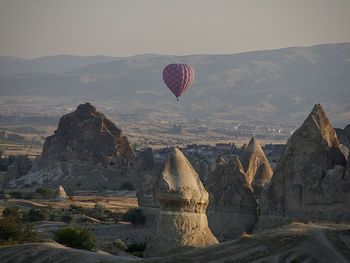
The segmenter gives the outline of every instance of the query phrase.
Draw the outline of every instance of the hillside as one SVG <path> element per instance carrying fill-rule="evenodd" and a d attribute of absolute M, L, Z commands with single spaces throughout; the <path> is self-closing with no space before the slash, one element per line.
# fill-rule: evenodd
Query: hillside
<path fill-rule="evenodd" d="M 75 104 L 86 101 L 90 101 L 98 106 L 105 105 L 112 108 L 113 112 L 124 113 L 142 114 L 149 118 L 174 119 L 178 116 L 182 119 L 192 120 L 196 118 L 234 120 L 248 122 L 269 122 L 296 125 L 307 116 L 309 104 L 322 103 L 330 114 L 336 126 L 344 127 L 350 115 L 350 106 L 348 102 L 350 95 L 350 43 L 341 43 L 337 44 L 327 44 L 309 47 L 294 47 L 276 50 L 260 51 L 236 54 L 218 55 L 169 56 L 148 54 L 117 59 L 109 62 L 92 64 L 60 74 L 30 74 L 0 76 L 0 84 L 1 96 L 22 99 L 18 96 L 38 97 L 47 103 L 48 99 L 65 100 Z M 161 76 L 161 71 L 166 64 L 175 62 L 188 63 L 193 65 L 196 72 L 196 79 L 192 88 L 180 98 L 179 104 L 165 86 Z"/>
<path fill-rule="evenodd" d="M 13 57 L 4 56 L 0 57 L 0 75 L 9 75 L 31 73 L 58 74 L 92 64 L 108 62 L 114 60 L 115 58 L 107 56 L 85 56 L 59 55 L 54 56 L 49 56 L 31 59 L 24 59 Z"/>
<path fill-rule="evenodd" d="M 204 248 L 198 248 L 178 255 L 138 260 L 137 262 L 205 262 L 295 262 L 348 262 L 350 257 L 349 226 L 343 225 L 333 226 L 329 225 L 303 224 L 295 223 L 284 227 L 262 232 L 251 235 L 244 235 L 239 239 L 226 242 Z M 41 262 L 50 257 L 51 262 L 102 262 L 125 262 L 134 261 L 135 259 L 73 249 L 64 247 L 56 243 L 38 243 L 34 244 L 27 244 L 5 247 L 0 247 L 0 258 L 7 258 L 2 262 L 22 262 L 23 258 L 17 255 L 26 255 L 26 260 L 33 262 Z"/>

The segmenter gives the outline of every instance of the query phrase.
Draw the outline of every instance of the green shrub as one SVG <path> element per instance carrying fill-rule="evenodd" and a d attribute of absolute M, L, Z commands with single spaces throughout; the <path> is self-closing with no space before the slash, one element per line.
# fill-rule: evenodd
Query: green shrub
<path fill-rule="evenodd" d="M 65 214 L 61 216 L 61 220 L 64 222 L 68 223 L 69 224 L 72 222 L 73 218 L 70 214 Z"/>
<path fill-rule="evenodd" d="M 132 183 L 128 182 L 124 182 L 120 187 L 119 190 L 123 190 L 134 191 L 135 189 L 135 188 Z"/>
<path fill-rule="evenodd" d="M 27 242 L 32 242 L 37 241 L 36 233 L 35 233 L 30 225 L 25 225 L 12 216 L 8 216 L 1 219 L 0 220 L 0 245 L 7 245 L 20 243 Z"/>
<path fill-rule="evenodd" d="M 92 250 L 95 248 L 94 241 L 94 237 L 88 230 L 84 228 L 79 228 L 69 227 L 67 228 L 63 228 L 59 230 L 55 233 L 55 241 L 64 245 L 74 248 L 90 250 Z"/>
<path fill-rule="evenodd" d="M 143 254 L 146 247 L 146 242 L 141 242 L 139 243 L 134 243 L 127 245 L 128 249 L 127 247 L 126 252 L 127 252 L 134 255 L 139 257 L 143 257 Z"/>
<path fill-rule="evenodd" d="M 23 197 L 23 193 L 18 191 L 14 191 L 9 193 L 10 194 L 12 198 L 18 199 L 22 199 Z"/>
<path fill-rule="evenodd" d="M 73 213 L 74 214 L 82 214 L 84 212 L 84 208 L 82 206 L 71 204 L 69 208 L 69 211 Z"/>
<path fill-rule="evenodd" d="M 104 205 L 98 204 L 94 204 L 96 205 L 92 208 L 87 208 L 82 210 L 84 211 L 81 211 L 81 214 L 85 214 L 86 215 L 97 219 L 103 221 L 107 220 L 108 216 L 112 213 L 111 211 L 106 209 Z"/>
<path fill-rule="evenodd" d="M 144 225 L 146 222 L 146 217 L 143 215 L 143 211 L 141 209 L 137 208 L 131 208 L 133 209 L 129 209 L 126 213 L 123 214 L 122 219 L 123 220 L 129 222 L 130 222 L 134 225 Z"/>
<path fill-rule="evenodd" d="M 48 210 L 44 209 L 30 209 L 28 212 L 27 217 L 26 215 L 26 220 L 30 222 L 43 221 L 48 219 L 49 218 L 49 214 Z"/>
<path fill-rule="evenodd" d="M 3 217 L 11 217 L 16 220 L 19 221 L 21 221 L 23 218 L 23 213 L 20 209 L 20 208 L 16 206 L 12 206 L 10 207 L 6 207 L 2 213 Z"/>

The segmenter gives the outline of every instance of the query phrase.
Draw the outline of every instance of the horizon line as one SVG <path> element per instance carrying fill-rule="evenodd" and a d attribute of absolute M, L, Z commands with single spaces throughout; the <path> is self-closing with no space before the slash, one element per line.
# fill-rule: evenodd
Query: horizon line
<path fill-rule="evenodd" d="M 107 57 L 117 59 L 129 58 L 131 57 L 151 55 L 154 56 L 163 56 L 182 57 L 191 56 L 214 55 L 235 55 L 240 54 L 257 52 L 266 51 L 274 51 L 295 48 L 308 48 L 321 46 L 332 45 L 350 44 L 350 41 L 346 41 L 342 42 L 329 42 L 310 45 L 302 45 L 298 46 L 298 45 L 267 49 L 251 50 L 233 53 L 203 53 L 179 54 L 153 53 L 154 52 L 144 53 L 139 53 L 131 55 L 123 56 L 116 56 L 104 54 L 81 55 L 73 54 L 66 54 L 62 53 L 58 54 L 46 55 L 35 57 L 28 58 L 16 56 L 8 55 L 0 55 L 0 58 L 7 58 L 25 60 L 27 61 L 40 59 L 45 58 L 65 56 L 70 57 L 79 57 L 83 58 L 92 57 Z"/>

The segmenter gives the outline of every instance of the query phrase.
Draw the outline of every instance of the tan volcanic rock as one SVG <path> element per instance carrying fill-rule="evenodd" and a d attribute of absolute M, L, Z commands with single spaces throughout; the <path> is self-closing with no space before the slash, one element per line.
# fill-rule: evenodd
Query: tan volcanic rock
<path fill-rule="evenodd" d="M 54 134 L 46 139 L 43 147 L 42 156 L 43 161 L 65 161 L 72 162 L 76 161 L 88 163 L 105 163 L 107 157 L 119 156 L 127 158 L 135 156 L 130 145 L 120 129 L 103 114 L 99 112 L 96 108 L 89 103 L 85 103 L 78 106 L 76 111 L 65 115 L 61 118 L 57 129 Z"/>
<path fill-rule="evenodd" d="M 155 236 L 148 244 L 145 251 L 144 257 L 167 255 L 177 253 L 195 247 L 203 247 L 219 243 L 208 227 L 207 218 L 205 213 L 208 202 L 208 194 L 201 182 L 198 175 L 194 170 L 190 163 L 179 149 L 173 148 L 170 153 L 158 178 L 155 184 L 154 191 L 154 195 L 160 204 L 161 209 Z"/>
<path fill-rule="evenodd" d="M 248 181 L 252 186 L 254 190 L 255 196 L 260 196 L 260 193 L 263 187 L 270 182 L 273 172 L 269 162 L 258 141 L 253 136 L 244 150 L 241 158 L 243 167 L 246 173 Z"/>
<path fill-rule="evenodd" d="M 243 168 L 237 155 L 227 162 L 222 158 L 218 158 L 217 165 L 209 183 L 210 200 L 207 213 L 208 217 L 209 227 L 218 238 L 220 240 L 226 240 L 235 238 L 243 232 L 250 232 L 257 220 L 257 205 L 253 191 L 247 179 Z"/>
<path fill-rule="evenodd" d="M 56 199 L 61 200 L 63 200 L 67 198 L 67 194 L 63 187 L 61 186 L 63 185 L 59 185 L 59 186 L 56 192 Z"/>
<path fill-rule="evenodd" d="M 27 174 L 6 183 L 12 187 L 19 187 L 35 185 L 44 185 L 47 187 L 58 187 L 60 184 L 67 188 L 75 190 L 119 190 L 124 183 L 130 183 L 136 188 L 140 183 L 141 172 L 135 165 L 135 154 L 127 138 L 119 128 L 110 120 L 89 103 L 78 105 L 76 111 L 65 115 L 61 118 L 57 129 L 52 136 L 47 137 L 43 146 L 42 155 L 35 159 L 32 169 Z"/>
<path fill-rule="evenodd" d="M 346 159 L 342 151 L 336 134 L 329 120 L 320 104 L 316 104 L 311 113 L 299 129 L 298 128 L 288 141 L 284 151 L 275 169 L 269 188 L 262 193 L 260 205 L 262 215 L 259 221 L 259 228 L 266 228 L 275 226 L 286 223 L 290 219 L 294 218 L 305 221 L 314 220 L 323 220 L 341 222 L 350 222 L 350 182 L 349 177 L 345 176 Z"/>

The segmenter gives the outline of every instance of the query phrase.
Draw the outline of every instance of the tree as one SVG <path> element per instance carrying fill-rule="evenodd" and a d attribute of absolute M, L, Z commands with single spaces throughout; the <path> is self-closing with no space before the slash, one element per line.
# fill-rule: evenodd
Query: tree
<path fill-rule="evenodd" d="M 55 232 L 55 241 L 64 245 L 74 248 L 80 249 L 93 250 L 95 247 L 94 241 L 95 239 L 93 235 L 85 228 L 73 227 L 66 227 L 68 228 L 63 228 Z"/>

